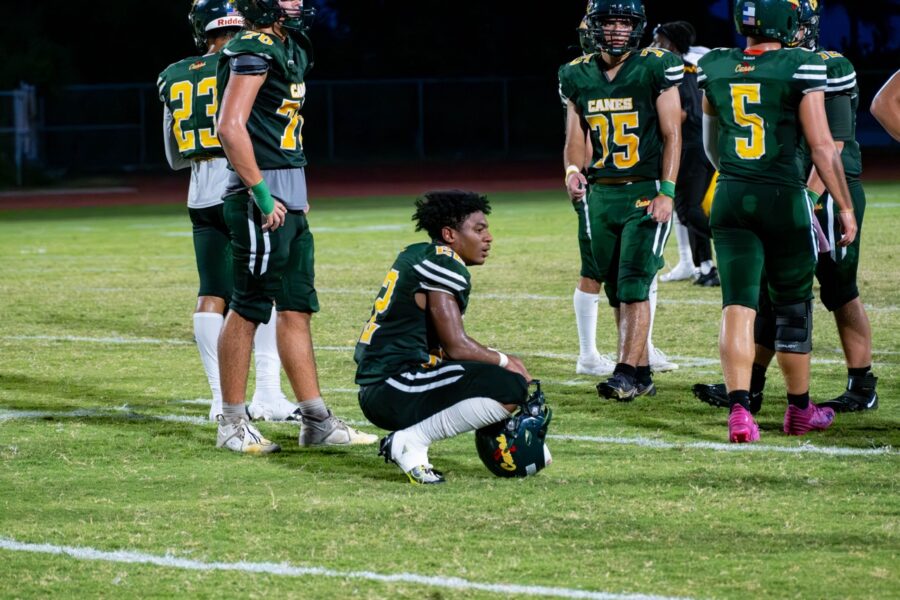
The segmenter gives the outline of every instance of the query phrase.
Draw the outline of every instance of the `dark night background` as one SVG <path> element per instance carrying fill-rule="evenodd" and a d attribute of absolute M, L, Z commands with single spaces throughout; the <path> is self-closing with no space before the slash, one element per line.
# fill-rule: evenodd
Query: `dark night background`
<path fill-rule="evenodd" d="M 384 140 L 379 156 L 390 156 L 393 139 L 397 158 L 478 158 L 479 149 L 500 158 L 557 157 L 561 147 L 562 124 L 556 92 L 556 73 L 559 65 L 577 55 L 575 29 L 583 14 L 586 1 L 526 2 L 423 0 L 307 0 L 320 11 L 311 33 L 317 57 L 310 79 L 307 126 L 310 159 L 338 162 L 372 154 L 370 139 Z M 158 101 L 152 87 L 160 70 L 172 62 L 196 53 L 187 17 L 191 1 L 96 0 L 89 5 L 53 0 L 20 3 L 0 24 L 0 91 L 15 89 L 23 82 L 35 85 L 40 98 L 41 164 L 47 170 L 100 169 L 103 163 L 141 169 L 162 167 Z M 825 1 L 821 39 L 826 48 L 843 52 L 855 64 L 861 89 L 860 143 L 889 152 L 899 151 L 868 114 L 869 101 L 883 82 L 900 66 L 900 0 Z M 651 0 L 644 3 L 649 20 L 644 43 L 649 43 L 654 24 L 682 19 L 695 24 L 699 44 L 710 47 L 742 45 L 730 17 L 732 0 L 696 0 L 689 2 Z M 116 127 L 142 130 L 139 155 L 121 159 L 137 144 L 111 143 Z M 370 80 L 430 79 L 426 92 L 411 93 L 396 82 L 379 87 Z M 107 95 L 77 87 L 84 84 L 137 84 Z M 491 78 L 493 83 L 435 81 L 462 78 Z M 9 121 L 9 107 L 0 104 L 0 120 Z M 342 84 L 345 80 L 369 80 L 361 85 Z M 75 165 L 82 156 L 91 156 L 93 162 Z M 106 139 L 97 125 L 108 126 Z"/>

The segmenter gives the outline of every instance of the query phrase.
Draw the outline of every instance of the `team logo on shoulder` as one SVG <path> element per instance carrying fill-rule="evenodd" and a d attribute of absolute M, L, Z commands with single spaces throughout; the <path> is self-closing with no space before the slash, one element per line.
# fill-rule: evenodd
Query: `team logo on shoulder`
<path fill-rule="evenodd" d="M 460 264 L 465 265 L 463 259 L 454 251 L 450 248 L 446 246 L 439 245 L 435 247 L 437 255 L 443 255 L 448 256 L 460 263 Z"/>
<path fill-rule="evenodd" d="M 659 58 L 663 57 L 667 51 L 663 49 L 659 48 L 646 48 L 641 51 L 640 57 L 645 57 L 652 53 Z"/>
<path fill-rule="evenodd" d="M 755 66 L 750 64 L 746 62 L 743 62 L 735 66 L 735 73 L 747 73 L 751 72 L 755 70 Z"/>
<path fill-rule="evenodd" d="M 198 61 L 189 66 L 189 70 L 197 70 L 202 68 L 207 65 L 205 61 Z"/>
<path fill-rule="evenodd" d="M 636 201 L 635 206 L 637 208 L 644 208 L 649 207 L 651 203 L 650 199 L 645 198 L 641 198 Z"/>

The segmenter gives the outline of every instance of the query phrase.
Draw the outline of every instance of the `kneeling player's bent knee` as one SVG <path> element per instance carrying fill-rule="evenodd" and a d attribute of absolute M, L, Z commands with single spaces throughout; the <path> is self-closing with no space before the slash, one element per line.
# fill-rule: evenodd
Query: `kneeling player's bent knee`
<path fill-rule="evenodd" d="M 809 354 L 812 349 L 812 300 L 804 301 L 806 302 L 784 305 L 778 305 L 774 306 L 775 320 L 775 351 L 802 354 Z"/>

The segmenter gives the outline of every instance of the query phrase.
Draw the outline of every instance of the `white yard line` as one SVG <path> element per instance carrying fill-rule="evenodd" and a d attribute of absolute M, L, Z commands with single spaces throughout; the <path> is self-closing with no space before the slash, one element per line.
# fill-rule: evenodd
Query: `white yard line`
<path fill-rule="evenodd" d="M 814 454 L 830 456 L 900 456 L 892 447 L 860 448 L 817 446 L 806 443 L 795 446 L 782 446 L 763 444 L 731 444 L 711 442 L 675 442 L 642 437 L 585 436 L 558 434 L 548 434 L 549 439 L 564 441 L 574 441 L 610 445 L 622 445 L 658 449 L 688 449 L 707 450 L 719 452 L 767 452 L 797 454 Z M 187 415 L 157 415 L 136 413 L 126 405 L 113 410 L 82 409 L 62 412 L 36 411 L 0 410 L 0 422 L 24 419 L 113 417 L 140 420 L 151 420 L 186 423 L 198 425 L 213 425 L 206 417 Z M 348 424 L 355 427 L 372 427 L 368 421 L 349 419 L 342 419 Z M 198 400 L 178 401 L 185 404 L 196 404 L 204 401 Z"/>
<path fill-rule="evenodd" d="M 455 577 L 432 576 L 413 573 L 379 573 L 371 571 L 342 571 L 319 566 L 296 566 L 284 563 L 220 562 L 206 562 L 167 555 L 157 555 L 129 550 L 105 551 L 92 548 L 28 543 L 0 537 L 0 549 L 8 551 L 67 556 L 78 560 L 147 565 L 193 571 L 210 572 L 236 572 L 273 575 L 284 577 L 325 577 L 329 578 L 418 585 L 453 590 L 477 590 L 512 596 L 528 596 L 599 600 L 674 600 L 674 597 L 642 594 L 601 592 L 569 588 L 478 582 Z"/>

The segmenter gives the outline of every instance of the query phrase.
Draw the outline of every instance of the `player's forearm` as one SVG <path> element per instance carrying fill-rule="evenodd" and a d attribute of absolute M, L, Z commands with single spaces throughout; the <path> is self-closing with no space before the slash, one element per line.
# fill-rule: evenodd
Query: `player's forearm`
<path fill-rule="evenodd" d="M 807 188 L 820 195 L 825 191 L 826 187 L 819 175 L 817 169 L 813 165 L 807 183 Z M 835 146 L 839 155 L 842 151 L 845 143 L 841 141 L 835 141 Z"/>
<path fill-rule="evenodd" d="M 666 181 L 676 182 L 680 165 L 681 147 L 681 135 L 680 130 L 676 130 L 664 134 L 663 141 L 664 146 L 663 148 L 661 180 Z"/>
<path fill-rule="evenodd" d="M 447 357 L 456 361 L 472 361 L 500 365 L 504 361 L 500 358 L 501 352 L 489 349 L 466 335 L 456 339 L 450 340 L 446 343 L 442 342 L 442 349 Z"/>
<path fill-rule="evenodd" d="M 164 149 L 169 166 L 174 170 L 178 170 L 190 167 L 192 161 L 183 158 L 180 153 L 173 132 L 174 118 L 168 108 L 164 106 L 163 123 Z"/>
<path fill-rule="evenodd" d="M 873 101 L 870 108 L 871 113 L 881 125 L 895 140 L 900 141 L 900 96 L 892 98 L 883 96 L 880 93 Z"/>
<path fill-rule="evenodd" d="M 568 168 L 571 164 L 582 169 L 586 166 L 586 146 L 584 138 L 578 135 L 568 136 L 564 148 L 564 168 Z"/>
<path fill-rule="evenodd" d="M 823 189 L 827 188 L 831 196 L 837 203 L 842 211 L 852 211 L 853 207 L 839 151 L 834 143 L 816 145 L 811 148 L 811 157 L 818 177 L 824 185 Z"/>
<path fill-rule="evenodd" d="M 262 178 L 261 172 L 256 162 L 251 139 L 249 133 L 243 124 L 235 123 L 226 124 L 224 123 L 219 126 L 218 136 L 229 162 L 244 183 L 248 187 L 257 184 Z"/>

